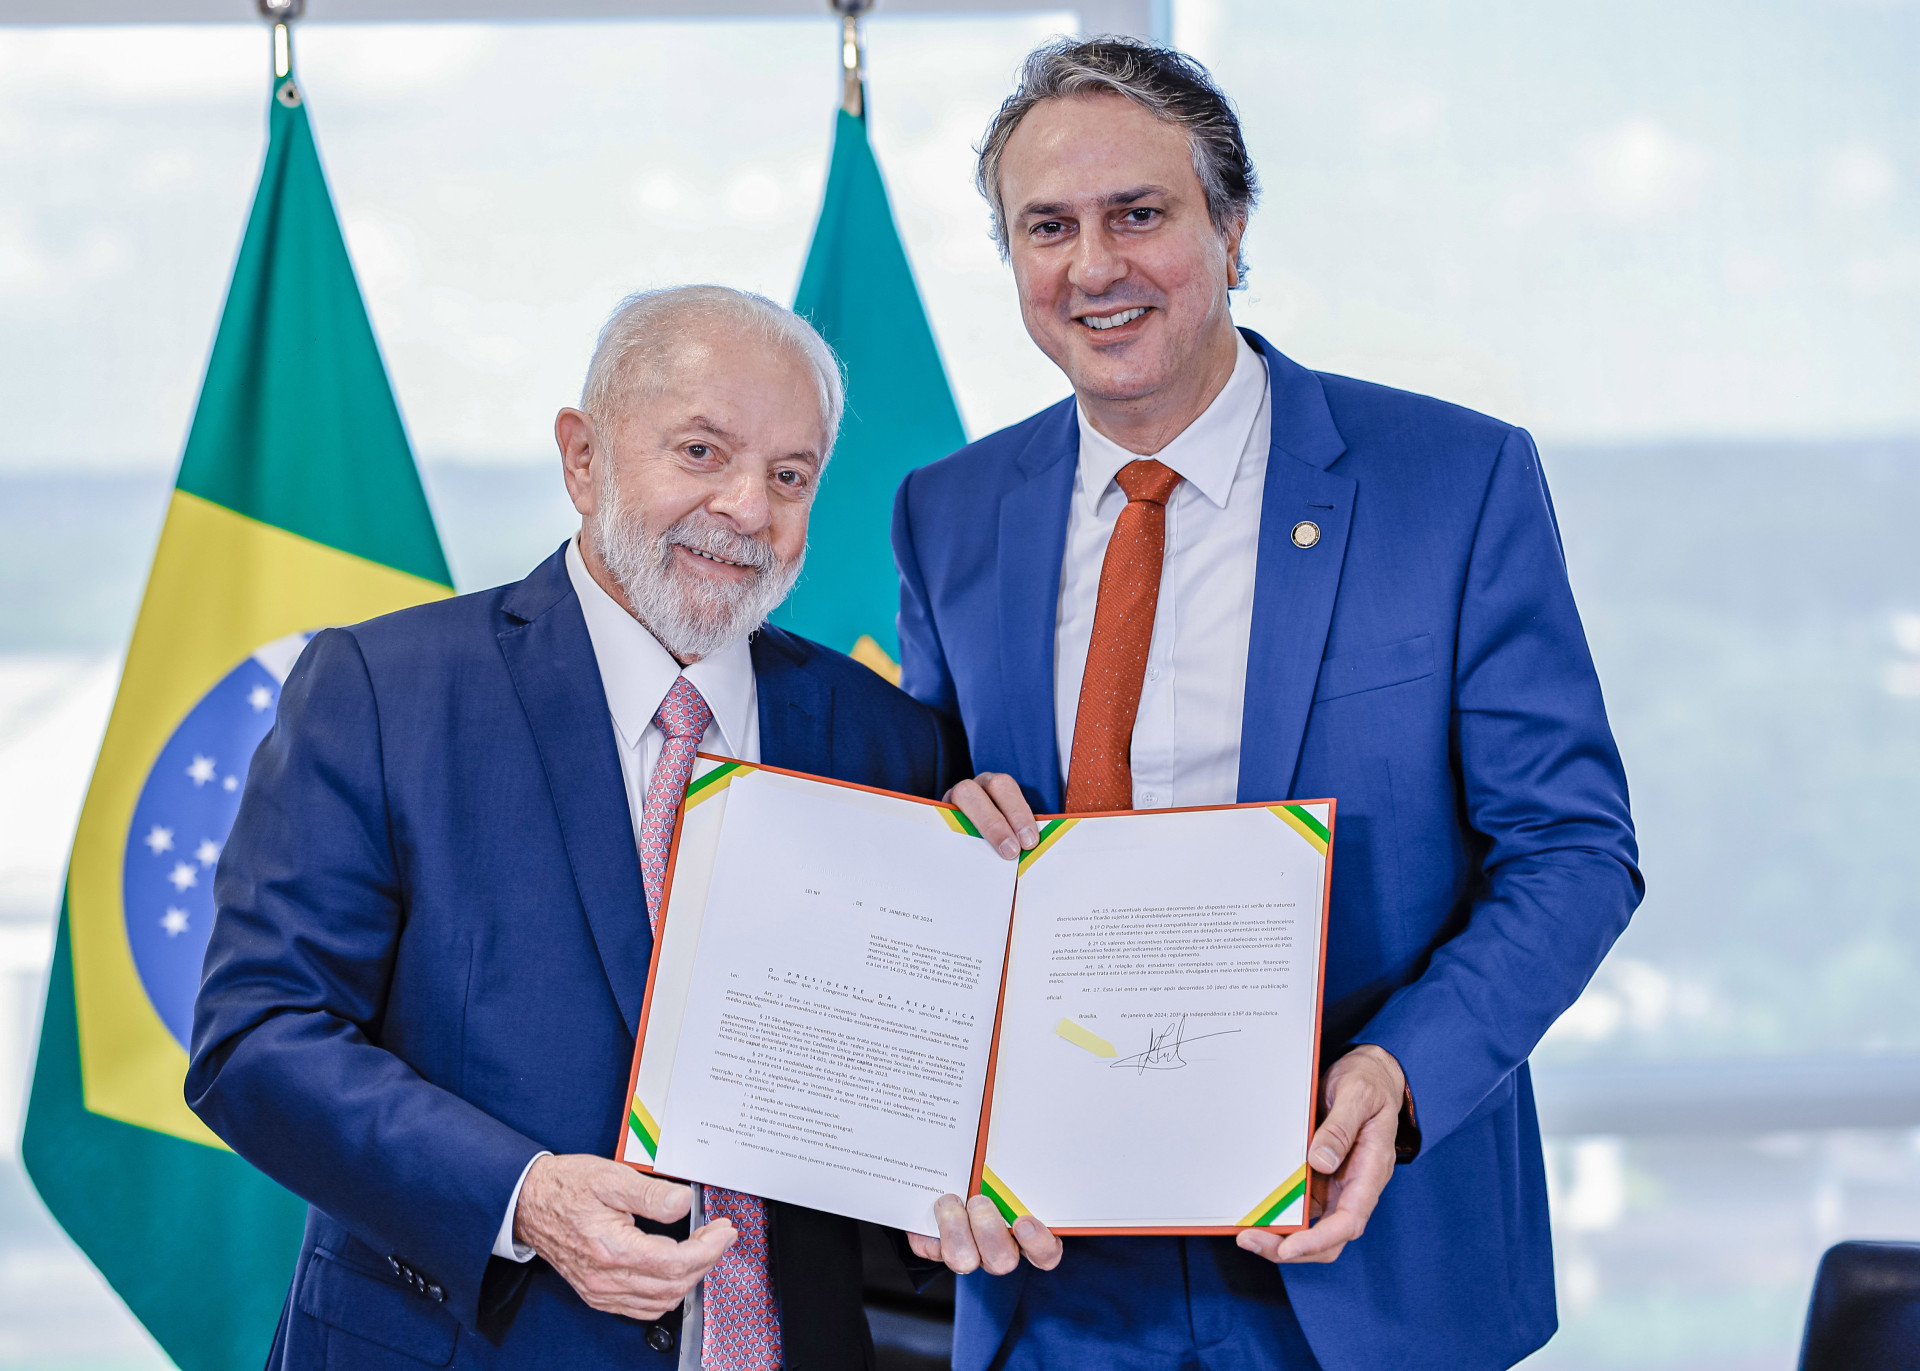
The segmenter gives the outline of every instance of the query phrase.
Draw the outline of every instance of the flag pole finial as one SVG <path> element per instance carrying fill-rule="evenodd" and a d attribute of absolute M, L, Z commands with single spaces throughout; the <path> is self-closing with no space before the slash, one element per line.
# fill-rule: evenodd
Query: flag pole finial
<path fill-rule="evenodd" d="M 860 25 L 861 18 L 872 8 L 873 0 L 829 0 L 831 9 L 841 17 L 843 30 L 842 43 L 842 111 L 856 118 L 864 118 L 864 53 Z"/>
<path fill-rule="evenodd" d="M 305 0 L 255 0 L 261 17 L 272 25 L 275 79 L 286 78 L 291 72 L 291 23 L 304 15 Z"/>

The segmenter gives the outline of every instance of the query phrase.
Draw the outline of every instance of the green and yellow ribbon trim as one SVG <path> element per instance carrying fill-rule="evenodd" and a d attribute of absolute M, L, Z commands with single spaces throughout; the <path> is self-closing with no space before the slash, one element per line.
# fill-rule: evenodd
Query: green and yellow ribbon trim
<path fill-rule="evenodd" d="M 629 1117 L 630 1126 L 645 1148 L 650 1158 L 657 1158 L 660 1127 L 636 1095 L 631 1102 Z"/>
<path fill-rule="evenodd" d="M 1007 1223 L 1012 1224 L 1020 1217 L 1030 1215 L 1031 1211 L 1021 1202 L 991 1168 L 983 1167 L 981 1190 L 993 1203 Z"/>
<path fill-rule="evenodd" d="M 981 837 L 979 831 L 962 811 L 942 806 L 940 811 L 947 824 L 954 832 L 977 838 Z"/>
<path fill-rule="evenodd" d="M 1304 1195 L 1307 1184 L 1307 1167 L 1303 1163 L 1290 1177 L 1237 1222 L 1242 1226 L 1265 1226 L 1274 1223 L 1281 1214 Z"/>
<path fill-rule="evenodd" d="M 1308 808 L 1297 803 L 1268 806 L 1273 813 L 1292 828 L 1324 857 L 1328 852 L 1331 833 Z"/>
<path fill-rule="evenodd" d="M 737 778 L 758 769 L 748 764 L 737 762 L 728 762 L 717 766 L 691 781 L 686 790 L 682 808 L 683 812 L 721 792 Z"/>
<path fill-rule="evenodd" d="M 1057 818 L 1047 822 L 1041 829 L 1039 839 L 1035 846 L 1021 855 L 1018 864 L 1018 873 L 1023 874 L 1070 829 L 1080 820 L 1073 818 Z"/>

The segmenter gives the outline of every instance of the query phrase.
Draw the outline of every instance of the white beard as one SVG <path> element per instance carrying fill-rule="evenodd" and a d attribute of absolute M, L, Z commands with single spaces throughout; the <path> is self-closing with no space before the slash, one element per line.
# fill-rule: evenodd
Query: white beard
<path fill-rule="evenodd" d="M 788 595 L 803 566 L 805 551 L 783 565 L 769 545 L 735 532 L 701 512 L 692 513 L 658 534 L 649 532 L 638 515 L 623 503 L 608 463 L 608 477 L 599 482 L 593 538 L 596 552 L 624 593 L 634 615 L 678 660 L 710 657 L 747 638 Z M 711 580 L 681 571 L 673 551 L 678 545 L 756 568 L 754 578 L 736 583 Z"/>

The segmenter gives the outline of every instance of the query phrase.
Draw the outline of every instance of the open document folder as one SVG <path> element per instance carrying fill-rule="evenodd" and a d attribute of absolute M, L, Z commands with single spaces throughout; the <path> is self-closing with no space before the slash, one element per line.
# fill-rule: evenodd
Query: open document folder
<path fill-rule="evenodd" d="M 939 1195 L 986 1193 L 1009 1219 L 1031 1212 L 1059 1233 L 1229 1233 L 1255 1224 L 1291 1230 L 1306 1224 L 1306 1151 L 1314 1119 L 1333 800 L 1043 818 L 1039 843 L 1015 864 L 999 857 L 954 807 L 701 754 L 679 818 L 637 1044 L 620 1159 L 638 1167 L 931 1235 Z"/>

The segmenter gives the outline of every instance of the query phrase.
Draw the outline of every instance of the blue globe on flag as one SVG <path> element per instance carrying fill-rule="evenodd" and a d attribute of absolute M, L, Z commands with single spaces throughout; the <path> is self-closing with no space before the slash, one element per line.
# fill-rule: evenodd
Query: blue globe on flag
<path fill-rule="evenodd" d="M 282 683 L 311 635 L 301 632 L 263 646 L 214 685 L 183 718 L 157 756 L 135 804 L 123 861 L 123 904 L 128 942 L 140 981 L 156 1013 L 183 1049 L 189 1046 L 193 1008 L 215 913 L 213 882 L 215 866 L 234 821 L 251 756 L 274 722 Z"/>

